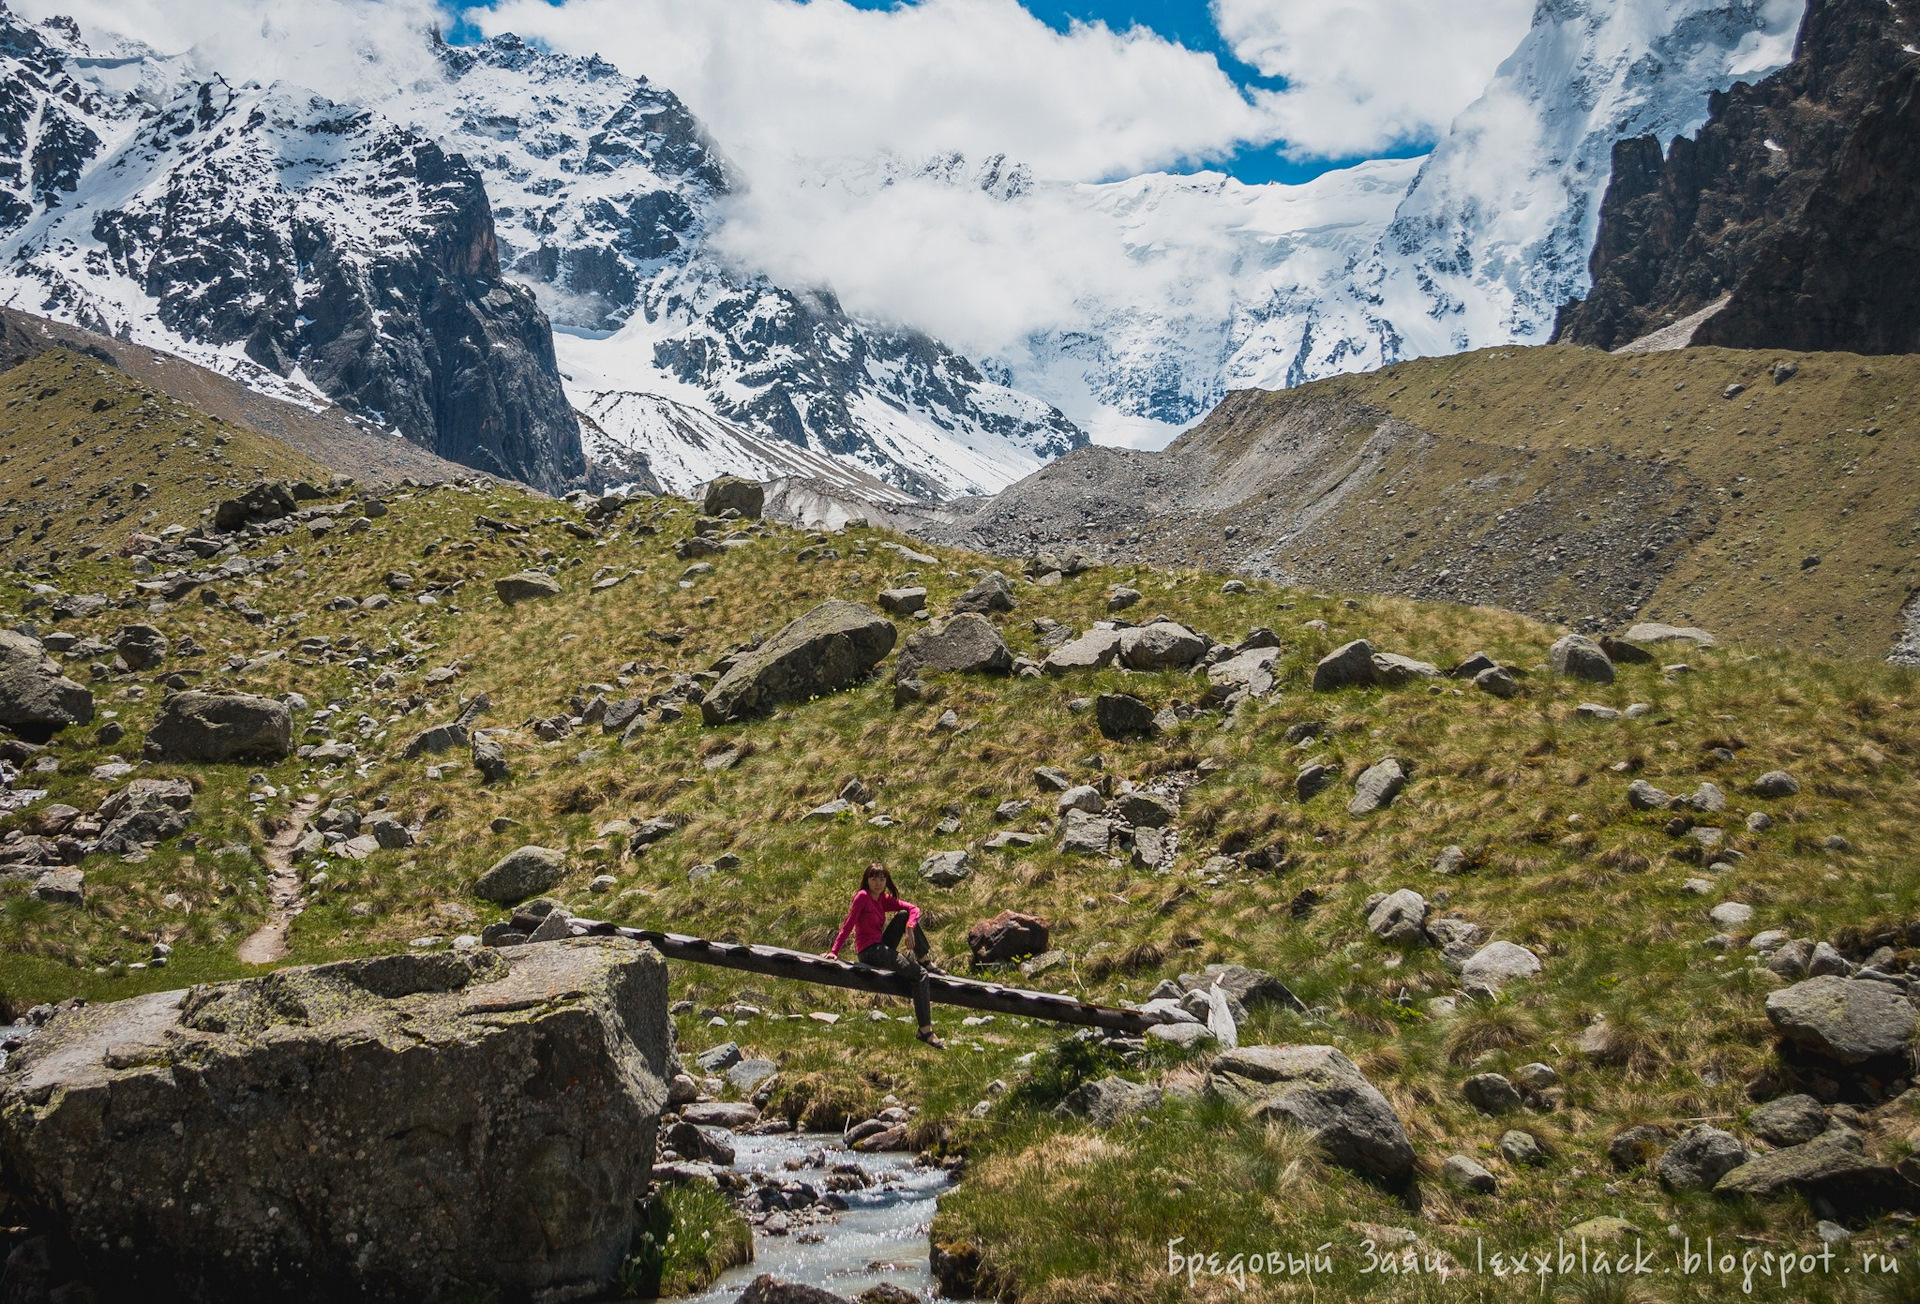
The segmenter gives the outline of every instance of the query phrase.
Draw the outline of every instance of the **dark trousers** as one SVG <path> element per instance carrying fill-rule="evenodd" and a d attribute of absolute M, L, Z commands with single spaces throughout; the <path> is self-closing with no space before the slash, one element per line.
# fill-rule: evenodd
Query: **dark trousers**
<path fill-rule="evenodd" d="M 902 954 L 899 948 L 907 933 L 907 915 L 900 911 L 889 920 L 880 942 L 861 950 L 857 957 L 860 963 L 875 967 L 891 969 L 907 977 L 912 985 L 912 995 L 919 1028 L 931 1027 L 930 1006 L 930 985 L 928 976 L 916 957 L 927 954 L 928 945 L 920 928 L 916 925 L 913 929 L 913 955 Z"/>

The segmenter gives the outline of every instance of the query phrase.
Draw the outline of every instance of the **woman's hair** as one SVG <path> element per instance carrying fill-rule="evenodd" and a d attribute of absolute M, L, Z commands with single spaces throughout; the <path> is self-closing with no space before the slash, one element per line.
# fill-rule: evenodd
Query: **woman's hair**
<path fill-rule="evenodd" d="M 881 862 L 873 862 L 868 864 L 862 872 L 858 890 L 865 890 L 868 877 L 877 872 L 885 878 L 885 890 L 888 895 L 898 897 L 899 893 L 890 873 Z"/>

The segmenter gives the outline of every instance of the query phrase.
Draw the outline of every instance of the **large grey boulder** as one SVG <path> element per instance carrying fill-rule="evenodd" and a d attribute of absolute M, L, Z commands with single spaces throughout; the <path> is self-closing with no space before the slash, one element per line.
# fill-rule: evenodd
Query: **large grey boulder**
<path fill-rule="evenodd" d="M 1138 671 L 1153 671 L 1185 668 L 1200 660 L 1206 653 L 1209 645 L 1206 639 L 1176 622 L 1160 620 L 1147 625 L 1122 631 L 1119 644 L 1119 659 L 1126 668 Z"/>
<path fill-rule="evenodd" d="M 552 849 L 531 845 L 520 847 L 501 858 L 475 882 L 473 892 L 484 899 L 501 904 L 513 904 L 549 890 L 564 876 L 567 866 L 564 854 Z"/>
<path fill-rule="evenodd" d="M 955 887 L 972 876 L 969 853 L 963 849 L 929 854 L 919 866 L 919 874 L 922 880 L 935 887 Z"/>
<path fill-rule="evenodd" d="M 1390 806 L 1405 787 L 1408 777 L 1405 767 L 1396 758 L 1387 758 L 1366 770 L 1356 781 L 1355 794 L 1348 804 L 1349 813 L 1356 816 L 1368 815 Z"/>
<path fill-rule="evenodd" d="M 1747 1162 L 1749 1156 L 1745 1146 L 1732 1134 L 1709 1125 L 1699 1125 L 1684 1134 L 1661 1156 L 1656 1168 L 1657 1175 L 1664 1186 L 1673 1191 L 1710 1190 L 1729 1172 Z"/>
<path fill-rule="evenodd" d="M 1119 651 L 1121 631 L 1109 629 L 1093 629 L 1055 649 L 1042 661 L 1042 670 L 1047 674 L 1060 675 L 1077 670 L 1104 668 L 1112 663 Z"/>
<path fill-rule="evenodd" d="M 1920 1191 L 1892 1167 L 1867 1155 L 1860 1137 L 1846 1128 L 1835 1128 L 1808 1142 L 1760 1155 L 1721 1176 L 1714 1189 L 1717 1194 L 1763 1198 L 1796 1190 L 1817 1203 L 1843 1210 L 1914 1206 Z"/>
<path fill-rule="evenodd" d="M 728 510 L 737 511 L 742 518 L 757 519 L 762 516 L 765 498 L 764 487 L 757 481 L 734 476 L 721 476 L 706 485 L 702 509 L 706 515 L 716 517 Z"/>
<path fill-rule="evenodd" d="M 1425 923 L 1428 910 L 1427 902 L 1420 894 L 1410 889 L 1400 889 L 1384 897 L 1369 910 L 1367 921 L 1368 930 L 1381 940 L 1396 944 L 1416 944 L 1425 940 Z"/>
<path fill-rule="evenodd" d="M 1011 584 L 1002 573 L 993 570 L 955 600 L 954 609 L 957 613 L 971 612 L 980 614 L 1011 611 L 1015 604 Z"/>
<path fill-rule="evenodd" d="M 1308 1008 L 1278 977 L 1269 972 L 1239 965 L 1214 963 L 1208 965 L 1198 974 L 1181 974 L 1177 985 L 1185 992 L 1207 989 L 1217 985 L 1230 997 L 1249 1008 L 1274 1007 L 1306 1013 Z"/>
<path fill-rule="evenodd" d="M 775 707 L 846 688 L 866 678 L 893 647 L 898 634 L 891 621 L 861 604 L 831 599 L 796 619 L 756 649 L 744 652 L 701 702 L 702 718 L 711 726 L 771 712 Z"/>
<path fill-rule="evenodd" d="M 1884 982 L 1850 980 L 1836 975 L 1815 977 L 1769 994 L 1765 1002 L 1766 1013 L 1778 1032 L 1794 1044 L 1843 1063 L 1852 1064 L 1907 1052 L 1916 1030 L 1916 1011 L 1902 990 Z"/>
<path fill-rule="evenodd" d="M 37 640 L 10 630 L 0 630 L 0 725 L 33 742 L 43 742 L 56 731 L 69 725 L 89 723 L 93 717 L 93 696 L 90 690 L 66 677 Z"/>
<path fill-rule="evenodd" d="M 217 503 L 214 514 L 214 528 L 221 532 L 231 532 L 252 523 L 276 520 L 294 513 L 298 507 L 290 487 L 286 483 L 275 481 L 257 482 L 236 497 Z"/>
<path fill-rule="evenodd" d="M 555 596 L 562 592 L 562 586 L 554 577 L 535 571 L 523 571 L 495 579 L 496 594 L 503 604 L 510 606 L 519 602 Z"/>
<path fill-rule="evenodd" d="M 1207 1092 L 1244 1107 L 1257 1117 L 1287 1121 L 1307 1131 L 1335 1163 L 1389 1183 L 1403 1182 L 1412 1172 L 1416 1156 L 1402 1124 L 1387 1100 L 1343 1053 L 1330 1045 L 1245 1046 L 1228 1052 L 1213 1061 L 1204 1081 Z"/>
<path fill-rule="evenodd" d="M 1441 671 L 1436 665 L 1393 653 L 1375 653 L 1372 658 L 1375 684 L 1392 687 L 1402 686 L 1416 679 L 1432 679 L 1444 677 Z"/>
<path fill-rule="evenodd" d="M 908 636 L 896 661 L 896 679 L 912 678 L 924 670 L 959 673 L 1009 674 L 1013 666 L 1013 654 L 990 621 L 978 613 L 963 613 Z"/>
<path fill-rule="evenodd" d="M 1499 992 L 1508 982 L 1538 975 L 1542 966 L 1537 955 L 1528 948 L 1502 939 L 1484 946 L 1464 962 L 1461 969 L 1463 985 Z"/>
<path fill-rule="evenodd" d="M 157 629 L 149 625 L 136 624 L 124 626 L 115 633 L 110 641 L 129 669 L 139 672 L 159 664 L 166 656 L 170 648 L 169 640 Z"/>
<path fill-rule="evenodd" d="M 1829 1115 L 1817 1099 L 1803 1094 L 1793 1094 L 1778 1098 L 1754 1110 L 1748 1117 L 1747 1125 L 1753 1133 L 1771 1144 L 1782 1147 L 1803 1144 L 1818 1137 L 1828 1129 Z"/>
<path fill-rule="evenodd" d="M 1316 666 L 1312 686 L 1315 691 L 1330 691 L 1349 686 L 1369 686 L 1375 682 L 1374 650 L 1366 640 L 1356 640 L 1340 647 L 1321 659 Z"/>
<path fill-rule="evenodd" d="M 1615 677 L 1615 666 L 1597 642 L 1583 635 L 1569 634 L 1556 641 L 1550 648 L 1550 662 L 1556 673 L 1587 682 L 1604 684 L 1612 683 Z"/>
<path fill-rule="evenodd" d="M 140 1282 L 143 1297 L 303 1302 L 348 1299 L 575 1298 L 610 1287 L 635 1231 L 635 1202 L 647 1188 L 672 1055 L 664 962 L 646 946 L 610 938 L 481 951 L 358 960 L 92 1006 L 58 1016 L 0 1070 L 0 1148 L 13 1192 L 71 1242 L 95 1282 Z"/>
<path fill-rule="evenodd" d="M 1232 702 L 1245 698 L 1265 697 L 1274 690 L 1277 681 L 1274 671 L 1280 652 L 1278 647 L 1259 647 L 1240 652 L 1208 668 L 1208 699 L 1217 702 Z"/>
<path fill-rule="evenodd" d="M 1095 703 L 1096 726 L 1104 737 L 1116 741 L 1153 736 L 1160 732 L 1155 713 L 1147 703 L 1131 694 L 1100 694 Z"/>
<path fill-rule="evenodd" d="M 192 690 L 168 696 L 145 740 L 145 758 L 161 762 L 214 763 L 242 761 L 271 764 L 286 758 L 292 752 L 292 720 L 288 705 L 271 698 L 246 694 L 220 694 Z"/>

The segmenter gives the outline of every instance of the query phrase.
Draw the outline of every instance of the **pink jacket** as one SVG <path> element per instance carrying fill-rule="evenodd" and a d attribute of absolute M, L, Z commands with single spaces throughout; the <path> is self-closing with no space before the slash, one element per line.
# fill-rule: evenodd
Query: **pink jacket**
<path fill-rule="evenodd" d="M 918 924 L 919 912 L 917 907 L 894 896 L 884 895 L 876 899 L 863 888 L 853 898 L 847 916 L 831 949 L 836 955 L 845 943 L 850 932 L 854 936 L 856 953 L 880 942 L 883 934 L 886 915 L 903 910 L 907 911 L 907 924 L 909 931 Z"/>

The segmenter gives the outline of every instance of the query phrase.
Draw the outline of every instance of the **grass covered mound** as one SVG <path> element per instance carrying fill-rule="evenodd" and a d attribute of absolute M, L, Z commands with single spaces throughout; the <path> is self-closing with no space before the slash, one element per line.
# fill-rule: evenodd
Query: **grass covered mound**
<path fill-rule="evenodd" d="M 1055 954 L 1026 984 L 1119 1003 L 1215 962 L 1279 974 L 1308 1011 L 1252 1010 L 1241 1043 L 1336 1045 L 1387 1098 L 1419 1154 L 1414 1194 L 1373 1185 L 1329 1163 L 1297 1132 L 1225 1109 L 1199 1091 L 1207 1050 L 1117 1053 L 1068 1041 L 1054 1028 L 935 1009 L 948 1052 L 918 1047 L 899 1003 L 675 965 L 683 1055 L 728 1039 L 781 1065 L 770 1107 L 817 1127 L 865 1116 L 890 1094 L 915 1107 L 913 1142 L 970 1157 L 933 1236 L 981 1287 L 1030 1301 L 1241 1298 L 1233 1282 L 1168 1276 L 1168 1241 L 1225 1255 L 1335 1247 L 1315 1280 L 1246 1280 L 1249 1298 L 1378 1292 L 1384 1297 L 1722 1298 L 1738 1284 L 1684 1273 L 1593 1286 L 1463 1276 L 1482 1240 L 1535 1251 L 1591 1218 L 1624 1219 L 1667 1259 L 1677 1240 L 1817 1251 L 1819 1208 L 1795 1195 L 1758 1202 L 1667 1190 L 1647 1168 L 1617 1169 L 1608 1148 L 1625 1128 L 1715 1125 L 1758 1150 L 1749 1113 L 1802 1066 L 1784 1061 L 1763 1002 L 1784 984 L 1746 943 L 1767 929 L 1834 946 L 1856 962 L 1889 941 L 1903 966 L 1916 904 L 1913 672 L 1749 647 L 1661 648 L 1602 687 L 1550 672 L 1555 629 L 1496 610 L 1223 584 L 1221 576 L 1109 567 L 1038 585 L 1009 563 L 858 528 L 826 537 L 749 521 L 710 526 L 717 550 L 695 548 L 696 506 L 645 498 L 608 515 L 473 483 L 387 493 L 382 515 L 342 498 L 213 557 L 151 563 L 201 581 L 172 601 L 136 587 L 135 562 L 108 548 L 44 564 L 44 544 L 0 595 L 7 622 L 78 639 L 65 671 L 94 689 L 97 719 L 26 760 L 23 780 L 49 794 L 4 824 L 23 831 L 54 804 L 89 813 L 130 777 L 188 779 L 196 790 L 188 832 L 127 855 L 86 857 L 83 905 L 39 899 L 26 876 L 0 883 L 0 993 L 10 1012 L 76 995 L 101 1000 L 246 973 L 235 952 L 271 911 L 267 845 L 299 808 L 391 815 L 414 845 L 312 853 L 296 866 L 306 901 L 287 938 L 295 964 L 436 944 L 507 917 L 470 888 L 504 854 L 529 843 L 562 852 L 565 872 L 549 893 L 579 915 L 818 951 L 831 940 L 864 863 L 884 861 L 925 916 L 937 958 L 964 969 L 968 926 L 1010 909 L 1048 920 Z M 1059 633 L 1107 619 L 1111 587 L 1139 591 L 1125 618 L 1167 616 L 1229 644 L 1264 626 L 1278 635 L 1277 690 L 1234 711 L 1200 710 L 1204 675 L 1103 669 L 1030 678 L 921 673 L 932 699 L 896 706 L 891 674 L 736 725 L 705 727 L 687 692 L 716 661 L 831 598 L 874 604 L 880 589 L 921 585 L 942 615 L 990 568 L 1012 576 L 1013 610 L 992 616 L 1014 654 L 1040 661 Z M 297 698 L 294 739 L 327 755 L 266 765 L 98 767 L 136 761 L 171 683 Z M 1174 855 L 1158 868 L 1055 848 L 1055 795 L 1035 783 L 1041 766 L 1096 787 L 1152 786 L 1178 797 Z M 1540 957 L 1541 973 L 1473 998 L 1433 945 L 1383 942 L 1366 925 L 1369 898 L 1402 889 Z M 1477 652 L 1524 673 L 1511 700 L 1448 678 L 1313 692 L 1315 663 L 1356 638 L 1446 668 Z M 1875 1299 L 1888 1282 L 1858 1269 L 1865 1250 L 1913 1259 L 1903 1221 L 1870 1215 L 1843 1248 L 1857 1271 L 1754 1287 L 1764 1299 Z M 1162 1086 L 1161 1106 L 1106 1130 L 1052 1112 L 1069 1091 L 1109 1073 Z M 1830 1109 L 1882 1161 L 1904 1158 L 1920 1109 L 1890 1089 Z M 473 726 L 500 744 L 511 776 L 485 783 L 464 748 L 407 756 L 409 743 L 485 694 Z M 1495 1118 L 1466 1100 L 1467 1078 L 1552 1067 L 1557 1093 Z M 1103 738 L 1090 700 L 1120 691 L 1174 712 L 1157 738 Z M 1360 1272 L 1367 1241 L 1448 1256 L 1453 1283 Z M 156 667 L 121 671 L 105 642 L 132 623 L 155 625 L 174 648 Z M 1390 756 L 1410 777 L 1386 809 L 1350 814 L 1356 778 Z M 196 526 L 218 496 L 184 479 L 145 530 Z M 1636 779 L 1683 798 L 1713 784 L 1726 808 L 1634 810 L 1627 795 Z M 531 568 L 552 572 L 560 593 L 504 605 L 493 581 Z M 43 469 L 22 425 L 0 491 L 18 496 Z M 915 873 L 929 854 L 965 850 L 972 875 L 945 889 Z M 1442 1167 L 1458 1154 L 1493 1175 L 1492 1195 L 1450 1185 Z M 638 727 L 591 724 L 608 704 L 638 698 Z M 1797 794 L 1762 798 L 1753 783 L 1772 770 L 1794 775 Z M 1330 785 L 1304 800 L 1295 780 L 1310 762 L 1327 768 Z M 634 1270 L 696 1280 L 707 1269 L 672 1258 Z M 107 605 L 54 618 L 61 598 L 90 593 Z M 1518 1129 L 1539 1154 L 1515 1163 L 1500 1143 Z M 848 807 L 808 819 L 858 781 Z M 989 849 L 1009 829 L 1035 841 Z"/>

